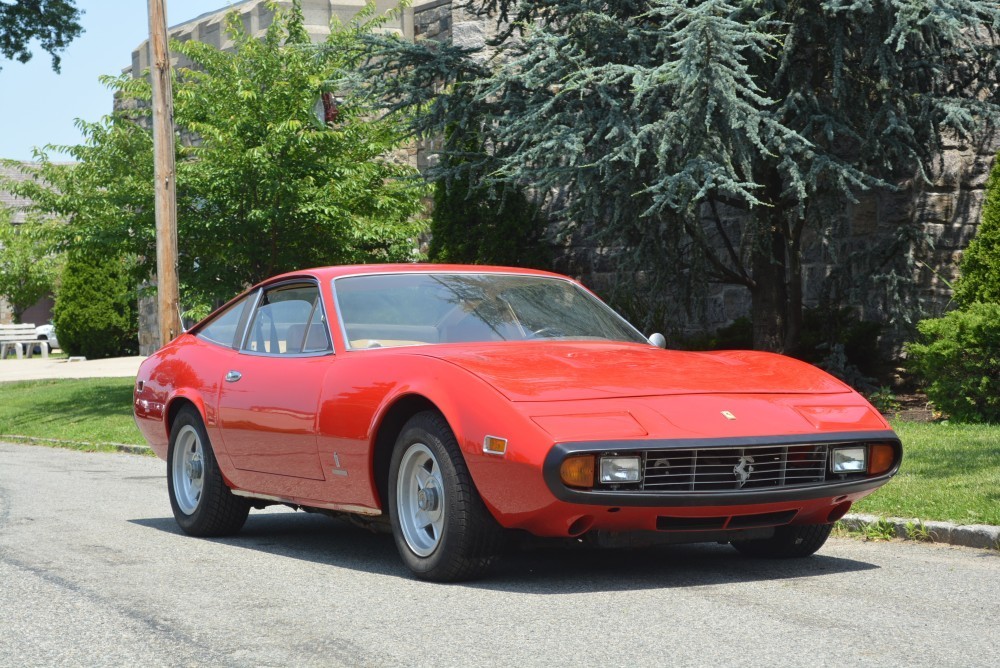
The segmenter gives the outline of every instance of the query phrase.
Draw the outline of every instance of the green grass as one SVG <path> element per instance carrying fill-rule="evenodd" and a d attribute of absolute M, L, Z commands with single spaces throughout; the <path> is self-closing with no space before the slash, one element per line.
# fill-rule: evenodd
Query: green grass
<path fill-rule="evenodd" d="M 886 516 L 951 521 L 963 524 L 985 524 L 1000 525 L 1000 426 L 941 423 L 896 422 L 892 425 L 904 443 L 904 460 L 899 473 L 887 485 L 855 505 L 851 511 Z"/>
<path fill-rule="evenodd" d="M 1000 426 L 895 421 L 894 427 L 904 443 L 904 460 L 900 471 L 892 481 L 854 506 L 853 511 L 883 516 L 1000 525 Z M 0 383 L 0 437 L 14 436 L 65 441 L 71 444 L 97 444 L 87 449 L 101 449 L 102 444 L 145 444 L 132 419 L 131 405 L 133 381 L 129 378 L 109 379 L 54 380 Z"/>
<path fill-rule="evenodd" d="M 134 423 L 132 415 L 132 390 L 134 381 L 130 378 L 103 378 L 97 379 L 48 380 L 0 383 L 0 437 L 14 436 L 92 444 L 144 444 L 144 440 Z"/>

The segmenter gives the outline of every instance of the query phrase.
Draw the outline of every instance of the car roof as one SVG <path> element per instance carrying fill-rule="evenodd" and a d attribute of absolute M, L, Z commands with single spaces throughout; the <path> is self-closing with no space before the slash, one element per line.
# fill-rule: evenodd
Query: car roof
<path fill-rule="evenodd" d="M 303 269 L 274 276 L 254 285 L 215 309 L 207 316 L 186 331 L 195 334 L 208 323 L 213 320 L 215 315 L 220 313 L 239 300 L 258 289 L 289 280 L 313 278 L 323 282 L 341 277 L 401 273 L 476 273 L 515 274 L 539 276 L 566 279 L 563 275 L 540 270 L 513 267 L 477 265 L 415 263 L 398 263 L 392 264 L 342 265 Z"/>
<path fill-rule="evenodd" d="M 310 276 L 323 280 L 328 280 L 346 276 L 369 275 L 392 273 L 484 273 L 521 274 L 565 278 L 558 274 L 541 270 L 512 267 L 475 265 L 418 263 L 399 263 L 395 264 L 374 264 L 333 266 L 305 269 L 276 276 L 263 283 L 269 283 L 299 277 Z"/>

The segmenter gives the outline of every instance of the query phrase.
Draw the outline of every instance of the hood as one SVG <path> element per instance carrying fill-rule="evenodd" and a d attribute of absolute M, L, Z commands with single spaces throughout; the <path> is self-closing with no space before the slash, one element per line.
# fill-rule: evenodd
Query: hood
<path fill-rule="evenodd" d="M 420 348 L 420 353 L 452 363 L 483 379 L 512 401 L 566 401 L 608 398 L 720 393 L 735 394 L 831 394 L 852 392 L 850 388 L 828 374 L 806 363 L 776 354 L 748 351 L 688 352 L 665 350 L 640 344 L 549 341 L 485 344 L 474 346 L 429 346 Z"/>

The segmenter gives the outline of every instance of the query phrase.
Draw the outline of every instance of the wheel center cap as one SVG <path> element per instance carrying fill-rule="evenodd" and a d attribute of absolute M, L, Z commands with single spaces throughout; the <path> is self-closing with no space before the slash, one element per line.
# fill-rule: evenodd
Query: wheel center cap
<path fill-rule="evenodd" d="M 431 511 L 436 509 L 438 500 L 436 490 L 428 487 L 418 491 L 417 496 L 417 504 L 419 509 L 423 511 Z"/>
<path fill-rule="evenodd" d="M 193 480 L 201 478 L 202 472 L 202 466 L 200 461 L 195 461 L 191 460 L 185 463 L 185 471 L 188 478 Z"/>

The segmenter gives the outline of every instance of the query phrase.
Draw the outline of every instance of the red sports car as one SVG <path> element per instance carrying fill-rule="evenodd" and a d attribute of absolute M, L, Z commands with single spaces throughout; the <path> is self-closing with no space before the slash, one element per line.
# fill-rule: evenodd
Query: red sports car
<path fill-rule="evenodd" d="M 136 381 L 134 403 L 136 423 L 157 454 L 166 460 L 170 502 L 179 527 L 194 536 L 220 536 L 240 531 L 251 509 L 276 503 L 390 526 L 403 561 L 418 577 L 445 582 L 479 576 L 494 561 L 503 537 L 515 529 L 544 537 L 582 537 L 599 543 L 724 541 L 754 556 L 801 557 L 814 553 L 853 503 L 885 483 L 899 468 L 902 444 L 881 415 L 850 387 L 810 365 L 778 355 L 756 352 L 680 352 L 660 349 L 577 282 L 555 274 L 517 269 L 436 265 L 376 265 L 311 269 L 275 277 L 243 293 L 143 362 Z"/>

